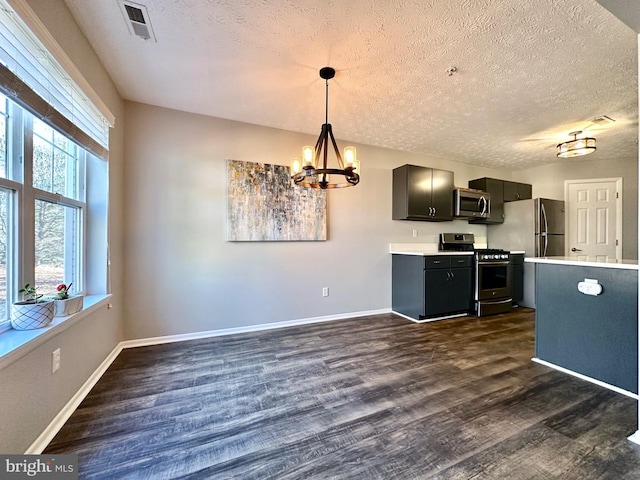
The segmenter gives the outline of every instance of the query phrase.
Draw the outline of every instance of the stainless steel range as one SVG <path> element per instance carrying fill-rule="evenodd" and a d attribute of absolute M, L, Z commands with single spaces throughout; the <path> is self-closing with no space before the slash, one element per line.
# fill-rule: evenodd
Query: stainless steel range
<path fill-rule="evenodd" d="M 477 316 L 484 316 L 511 311 L 512 305 L 511 288 L 510 255 L 508 251 L 491 249 L 479 249 L 474 252 L 475 262 L 475 308 Z"/>
<path fill-rule="evenodd" d="M 507 312 L 512 309 L 510 258 L 510 253 L 504 250 L 490 249 L 474 249 L 474 235 L 470 233 L 461 234 L 451 233 L 442 233 L 440 237 L 439 249 L 443 251 L 474 251 L 475 276 L 474 297 L 474 309 L 477 316 L 484 316 Z"/>

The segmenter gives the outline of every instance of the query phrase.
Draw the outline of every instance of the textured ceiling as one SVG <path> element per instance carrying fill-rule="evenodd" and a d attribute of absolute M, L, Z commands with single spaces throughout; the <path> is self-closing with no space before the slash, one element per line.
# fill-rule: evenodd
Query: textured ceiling
<path fill-rule="evenodd" d="M 130 35 L 117 0 L 65 0 L 125 99 L 180 110 L 317 135 L 324 120 L 324 81 L 318 77 L 318 69 L 327 65 L 337 69 L 336 78 L 329 83 L 330 101 L 329 120 L 343 147 L 348 141 L 426 154 L 432 158 L 505 168 L 520 168 L 556 162 L 555 144 L 569 139 L 568 133 L 589 126 L 586 132 L 598 139 L 598 151 L 588 158 L 638 158 L 637 35 L 594 0 L 168 0 L 139 0 L 147 9 L 157 43 Z M 600 114 L 617 120 L 601 127 L 588 122 Z M 455 65 L 457 72 L 449 76 L 446 69 Z M 283 152 L 287 159 L 295 152 Z"/>

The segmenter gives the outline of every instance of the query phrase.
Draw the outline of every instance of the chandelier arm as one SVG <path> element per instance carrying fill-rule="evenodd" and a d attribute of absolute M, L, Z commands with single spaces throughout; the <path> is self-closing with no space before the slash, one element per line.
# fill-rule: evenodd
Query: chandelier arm
<path fill-rule="evenodd" d="M 323 151 L 323 149 L 327 142 L 327 137 L 326 124 L 323 124 L 322 128 L 321 133 L 316 144 L 316 149 L 315 153 L 316 153 L 315 159 L 316 163 L 316 168 L 326 168 L 326 160 L 324 160 L 322 164 L 320 161 L 320 157 Z"/>
<path fill-rule="evenodd" d="M 328 133 L 329 133 L 334 150 L 335 154 L 337 158 L 340 169 L 344 170 L 344 163 L 342 158 L 338 147 L 337 146 L 332 130 L 331 125 L 329 125 Z"/>
<path fill-rule="evenodd" d="M 330 132 L 330 124 L 323 124 L 323 144 L 321 147 L 323 156 L 322 171 L 321 177 L 318 182 L 322 185 L 328 184 L 327 166 L 328 158 L 328 132 Z"/>
<path fill-rule="evenodd" d="M 318 169 L 319 161 L 319 153 L 321 150 L 324 141 L 326 141 L 325 138 L 325 128 L 324 124 L 321 128 L 321 131 L 316 143 L 314 151 L 315 155 L 314 160 L 314 168 Z"/>

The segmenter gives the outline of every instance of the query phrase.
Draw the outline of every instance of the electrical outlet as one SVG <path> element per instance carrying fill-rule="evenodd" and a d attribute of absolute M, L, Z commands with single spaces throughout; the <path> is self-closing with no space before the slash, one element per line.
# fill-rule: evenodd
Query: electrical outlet
<path fill-rule="evenodd" d="M 329 289 L 328 287 L 324 287 L 322 290 L 322 296 L 324 297 L 328 297 L 329 295 Z"/>
<path fill-rule="evenodd" d="M 52 352 L 52 373 L 54 373 L 58 370 L 60 369 L 61 361 L 61 352 L 60 347 Z"/>
<path fill-rule="evenodd" d="M 418 235 L 418 231 L 417 229 L 413 229 L 412 233 L 413 237 L 417 237 Z"/>

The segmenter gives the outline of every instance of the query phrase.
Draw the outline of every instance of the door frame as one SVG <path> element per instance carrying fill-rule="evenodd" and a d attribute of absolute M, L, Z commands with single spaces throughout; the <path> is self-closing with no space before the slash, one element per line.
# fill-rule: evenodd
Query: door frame
<path fill-rule="evenodd" d="M 565 180 L 564 183 L 565 190 L 564 194 L 565 202 L 565 235 L 569 235 L 569 231 L 570 220 L 569 215 L 570 211 L 568 207 L 569 203 L 569 185 L 596 183 L 607 182 L 616 182 L 616 238 L 617 242 L 615 251 L 617 260 L 622 260 L 622 247 L 623 243 L 622 232 L 623 223 L 622 214 L 623 184 L 622 177 L 614 177 L 612 178 L 593 178 L 585 179 Z M 570 242 L 566 236 L 565 247 L 565 256 L 569 256 L 569 248 Z"/>

